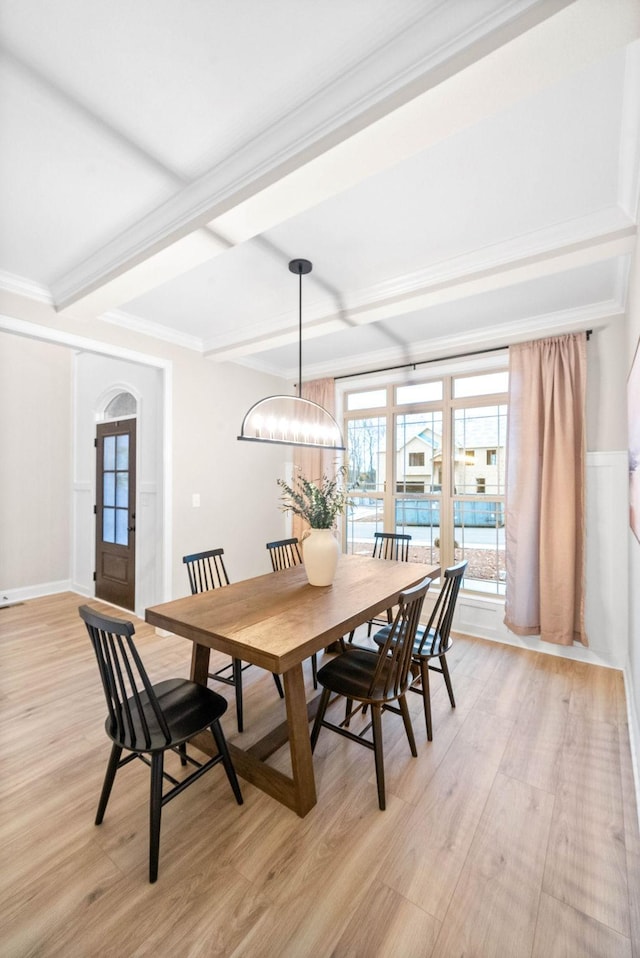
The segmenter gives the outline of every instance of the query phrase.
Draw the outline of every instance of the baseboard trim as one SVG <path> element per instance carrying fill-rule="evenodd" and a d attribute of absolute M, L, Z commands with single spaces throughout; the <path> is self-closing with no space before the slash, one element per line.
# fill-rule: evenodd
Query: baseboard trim
<path fill-rule="evenodd" d="M 0 590 L 0 606 L 12 605 L 32 599 L 65 592 L 75 592 L 79 590 L 72 584 L 71 580 L 61 580 L 56 582 L 42 583 L 31 586 L 21 588 Z"/>

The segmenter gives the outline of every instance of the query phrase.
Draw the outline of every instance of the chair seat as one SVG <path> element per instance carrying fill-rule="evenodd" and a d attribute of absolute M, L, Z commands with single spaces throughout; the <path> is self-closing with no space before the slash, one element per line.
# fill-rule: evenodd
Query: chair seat
<path fill-rule="evenodd" d="M 371 690 L 371 682 L 380 660 L 378 653 L 358 648 L 349 648 L 346 652 L 331 660 L 318 671 L 318 679 L 321 684 L 332 691 L 349 699 L 368 701 L 372 698 L 381 701 L 386 700 L 384 689 L 389 670 L 383 668 L 375 687 Z M 396 698 L 398 693 L 390 693 L 391 698 Z"/>
<path fill-rule="evenodd" d="M 451 646 L 451 642 L 449 639 L 443 649 L 442 642 L 439 632 L 430 629 L 421 651 L 420 647 L 425 635 L 425 627 L 419 626 L 416 632 L 416 637 L 414 643 L 413 653 L 416 657 L 421 655 L 425 657 L 438 656 L 447 652 Z M 373 637 L 374 641 L 380 646 L 384 645 L 390 633 L 391 626 L 385 626 L 376 633 Z"/>
<path fill-rule="evenodd" d="M 129 700 L 133 723 L 133 734 L 118 735 L 107 717 L 105 728 L 108 736 L 117 744 L 128 750 L 143 752 L 154 752 L 182 744 L 199 732 L 204 731 L 227 710 L 227 701 L 215 692 L 190 680 L 177 678 L 163 681 L 153 686 L 153 690 L 170 732 L 169 742 L 159 726 L 156 715 L 146 692 L 140 692 L 140 700 L 149 731 L 149 745 L 145 742 L 146 737 L 136 708 L 132 708 L 132 700 Z"/>

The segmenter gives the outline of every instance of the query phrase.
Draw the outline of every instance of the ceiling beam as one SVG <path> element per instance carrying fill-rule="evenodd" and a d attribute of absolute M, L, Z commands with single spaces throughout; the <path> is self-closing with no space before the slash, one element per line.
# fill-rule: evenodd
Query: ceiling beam
<path fill-rule="evenodd" d="M 357 305 L 346 304 L 341 311 L 305 320 L 304 331 L 305 341 L 341 330 L 348 326 L 361 326 L 386 320 L 441 304 L 563 272 L 631 253 L 635 246 L 637 229 L 634 223 L 599 235 L 535 253 L 523 255 L 492 265 L 459 271 L 444 278 L 437 276 L 426 280 L 420 285 L 413 283 L 404 290 L 399 286 L 393 295 L 382 296 L 374 294 L 367 299 L 365 294 Z M 289 325 L 285 328 L 276 329 L 270 334 L 263 329 L 256 335 L 249 334 L 242 340 L 237 333 L 232 342 L 218 345 L 206 342 L 204 350 L 207 357 L 221 361 L 238 361 L 251 355 L 297 342 L 299 333 L 297 325 Z"/>
<path fill-rule="evenodd" d="M 272 135 L 265 135 L 183 190 L 52 285 L 55 306 L 60 312 L 81 301 L 96 314 L 127 302 L 146 291 L 346 189 L 363 179 L 387 168 L 583 68 L 637 37 L 640 32 L 640 10 L 636 0 L 618 0 L 612 5 L 596 0 L 541 0 L 526 11 L 438 65 L 432 66 L 403 87 L 363 110 L 314 139 L 306 132 L 293 142 L 286 124 Z M 207 236 L 200 228 L 208 225 Z"/>

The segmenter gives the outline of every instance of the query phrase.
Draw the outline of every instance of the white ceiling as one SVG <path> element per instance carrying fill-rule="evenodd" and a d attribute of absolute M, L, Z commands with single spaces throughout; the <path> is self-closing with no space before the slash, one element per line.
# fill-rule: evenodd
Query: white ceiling
<path fill-rule="evenodd" d="M 303 280 L 303 378 L 346 373 L 529 338 L 535 332 L 585 328 L 624 311 L 629 257 L 637 230 L 640 133 L 640 4 L 637 0 L 305 0 L 110 0 L 0 0 L 0 286 L 53 301 L 58 310 L 118 324 L 200 351 L 213 361 L 232 360 L 297 380 L 298 281 L 286 268 L 291 257 L 312 259 L 315 270 Z"/>

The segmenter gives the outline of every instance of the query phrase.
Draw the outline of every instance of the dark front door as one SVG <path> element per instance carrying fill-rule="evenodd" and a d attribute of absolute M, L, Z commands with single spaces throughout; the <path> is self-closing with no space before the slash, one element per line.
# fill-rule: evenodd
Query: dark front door
<path fill-rule="evenodd" d="M 96 484 L 96 598 L 134 611 L 135 601 L 135 503 L 136 423 L 135 419 L 98 424 L 96 441 L 97 457 Z"/>

